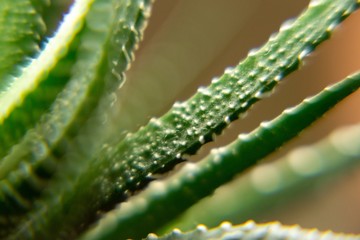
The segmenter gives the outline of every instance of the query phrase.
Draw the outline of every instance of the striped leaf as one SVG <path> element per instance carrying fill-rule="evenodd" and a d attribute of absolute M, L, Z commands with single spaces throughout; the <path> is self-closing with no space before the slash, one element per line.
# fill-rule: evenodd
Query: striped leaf
<path fill-rule="evenodd" d="M 2 0 L 0 3 L 0 81 L 0 93 L 7 89 L 9 86 L 10 79 L 18 75 L 22 68 L 16 65 L 23 64 L 30 58 L 39 53 L 39 44 L 45 32 L 45 25 L 41 16 L 42 9 L 50 3 L 46 0 Z"/>
<path fill-rule="evenodd" d="M 71 71 L 70 67 L 75 61 L 75 51 L 78 45 L 78 37 L 77 33 L 81 30 L 84 22 L 84 17 L 93 1 L 91 0 L 76 1 L 69 14 L 65 17 L 64 22 L 57 31 L 55 37 L 51 38 L 37 58 L 32 60 L 26 68 L 22 70 L 22 75 L 17 77 L 13 78 L 8 89 L 0 94 L 0 157 L 1 159 L 10 151 L 11 147 L 19 141 L 29 129 L 33 128 L 40 119 L 43 114 L 48 110 L 59 92 L 63 89 L 64 85 L 68 82 Z"/>
<path fill-rule="evenodd" d="M 21 142 L 15 146 L 11 152 L 4 159 L 0 166 L 0 176 L 5 178 L 0 183 L 0 203 L 3 207 L 0 211 L 4 219 L 5 225 L 16 221 L 26 212 L 33 207 L 34 202 L 46 185 L 49 179 L 54 173 L 58 161 L 68 148 L 75 148 L 73 140 L 81 126 L 85 124 L 97 107 L 102 97 L 112 93 L 124 79 L 123 74 L 132 59 L 132 52 L 141 38 L 141 34 L 150 6 L 146 1 L 114 1 L 98 1 L 93 4 L 87 17 L 86 26 L 81 32 L 80 43 L 76 53 L 78 57 L 73 70 L 73 74 L 68 83 L 53 104 L 49 112 L 43 116 L 34 129 L 28 132 Z"/>

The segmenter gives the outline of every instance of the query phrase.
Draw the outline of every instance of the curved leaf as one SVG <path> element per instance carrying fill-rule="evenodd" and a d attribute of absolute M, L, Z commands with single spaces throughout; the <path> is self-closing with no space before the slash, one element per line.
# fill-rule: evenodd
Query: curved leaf
<path fill-rule="evenodd" d="M 71 75 L 71 66 L 75 60 L 74 51 L 78 44 L 76 36 L 83 27 L 84 17 L 92 3 L 93 0 L 77 0 L 54 37 L 50 39 L 39 56 L 35 59 L 22 71 L 22 75 L 12 79 L 8 89 L 0 94 L 0 158 L 2 159 L 10 150 L 13 145 L 17 143 L 23 137 L 27 130 L 33 128 L 40 118 L 43 113 L 48 110 L 59 92 L 61 91 Z"/>
<path fill-rule="evenodd" d="M 35 128 L 27 133 L 23 140 L 13 148 L 12 152 L 6 156 L 0 166 L 0 177 L 7 177 L 0 182 L 0 203 L 1 207 L 0 212 L 5 220 L 5 225 L 14 222 L 30 209 L 34 207 L 34 201 L 42 191 L 53 174 L 64 150 L 75 148 L 73 139 L 97 107 L 103 95 L 106 95 L 115 90 L 124 79 L 123 74 L 133 58 L 131 54 L 140 39 L 146 17 L 149 9 L 149 5 L 143 5 L 144 1 L 110 1 L 95 1 L 87 17 L 86 26 L 81 32 L 80 45 L 77 54 L 78 58 L 73 70 L 73 75 L 63 91 L 59 95 L 52 106 L 50 112 L 44 115 Z"/>
<path fill-rule="evenodd" d="M 39 238 L 43 236 L 51 237 L 58 232 L 70 237 L 78 234 L 81 228 L 100 215 L 102 210 L 106 210 L 110 208 L 129 192 L 137 190 L 144 181 L 146 177 L 161 169 L 165 165 L 175 162 L 180 159 L 182 154 L 194 152 L 204 143 L 210 140 L 213 133 L 219 132 L 230 122 L 273 88 L 280 79 L 294 69 L 302 58 L 318 44 L 325 39 L 336 24 L 355 9 L 356 5 L 355 1 L 328 1 L 313 3 L 307 12 L 302 15 L 298 20 L 290 25 L 285 25 L 277 36 L 270 39 L 269 43 L 256 53 L 251 53 L 249 57 L 236 68 L 227 70 L 224 76 L 207 89 L 200 89 L 199 93 L 184 104 L 177 104 L 169 113 L 159 120 L 154 120 L 147 126 L 132 136 L 129 136 L 117 146 L 105 146 L 104 151 L 97 156 L 89 168 L 84 168 L 84 174 L 77 179 L 69 179 L 70 185 L 66 181 L 55 196 L 48 201 L 39 201 L 37 209 L 29 215 L 28 221 L 20 227 L 19 236 Z"/>
<path fill-rule="evenodd" d="M 39 44 L 42 37 L 45 32 L 45 25 L 40 13 L 43 7 L 44 7 L 50 3 L 46 0 L 2 0 L 0 3 L 0 80 L 0 92 L 3 92 L 8 86 L 9 79 L 19 74 L 17 72 L 20 68 L 18 64 L 23 63 L 26 58 L 32 57 L 39 52 Z"/>
<path fill-rule="evenodd" d="M 115 192 L 136 189 L 144 175 L 152 174 L 169 164 L 179 161 L 184 154 L 192 154 L 202 145 L 211 140 L 213 135 L 222 131 L 228 124 L 250 108 L 254 103 L 269 93 L 284 75 L 288 74 L 298 65 L 300 60 L 329 35 L 329 32 L 335 24 L 356 8 L 355 1 L 337 3 L 333 1 L 322 1 L 317 5 L 313 5 L 291 25 L 285 24 L 277 36 L 271 38 L 267 44 L 257 52 L 251 54 L 235 68 L 226 70 L 224 75 L 220 79 L 215 81 L 207 88 L 200 88 L 197 94 L 184 103 L 176 103 L 171 110 L 159 119 L 152 119 L 149 124 L 142 128 L 133 135 L 129 134 L 113 151 L 110 157 L 101 161 L 96 161 L 97 166 L 92 166 L 93 169 L 112 169 L 108 182 L 118 182 L 117 186 L 107 186 Z M 94 176 L 100 174 L 97 171 L 88 175 Z"/>
<path fill-rule="evenodd" d="M 360 235 L 342 234 L 334 233 L 330 231 L 322 232 L 316 229 L 303 229 L 296 225 L 294 226 L 284 226 L 277 222 L 273 223 L 257 224 L 253 221 L 249 221 L 244 224 L 232 226 L 230 222 L 223 222 L 219 227 L 208 230 L 205 225 L 199 225 L 194 231 L 183 233 L 178 229 L 175 229 L 170 233 L 162 237 L 158 237 L 153 234 L 149 234 L 146 240 L 189 240 L 193 239 L 202 240 L 239 240 L 243 239 L 254 240 L 281 240 L 285 239 L 290 240 L 306 240 L 339 239 L 354 240 L 359 239 Z"/>
<path fill-rule="evenodd" d="M 259 8 L 261 0 L 246 1 L 237 1 L 232 4 L 225 4 L 220 1 L 199 0 L 195 2 L 191 0 L 184 0 L 168 3 L 171 7 L 160 27 L 150 30 L 151 35 L 147 37 L 147 42 L 142 47 L 141 52 L 125 77 L 130 81 L 119 92 L 116 106 L 113 110 L 113 115 L 107 123 L 112 132 L 116 132 L 116 139 L 124 138 L 127 132 L 133 132 L 148 122 L 151 117 L 164 113 L 175 100 L 177 96 L 195 81 L 203 71 L 219 61 L 219 57 L 228 47 L 235 37 L 244 32 L 248 20 Z M 157 6 L 161 8 L 161 2 Z"/>
<path fill-rule="evenodd" d="M 248 219 L 260 217 L 270 209 L 277 207 L 282 208 L 283 204 L 308 194 L 313 190 L 317 190 L 320 186 L 324 188 L 332 183 L 329 178 L 343 174 L 359 166 L 360 162 L 360 124 L 351 126 L 343 127 L 334 131 L 327 137 L 314 144 L 296 148 L 284 157 L 274 162 L 266 163 L 259 166 L 242 176 L 230 185 L 220 189 L 211 198 L 205 199 L 193 206 L 180 217 L 169 224 L 160 232 L 166 232 L 176 227 L 185 230 L 194 228 L 194 223 L 201 222 L 209 226 L 214 226 L 225 219 L 231 221 L 245 221 Z M 211 209 L 211 211 L 204 211 L 204 209 Z"/>
<path fill-rule="evenodd" d="M 286 110 L 280 116 L 269 122 L 263 123 L 251 133 L 239 135 L 239 139 L 227 146 L 219 149 L 213 149 L 211 154 L 198 164 L 188 164 L 178 173 L 165 182 L 153 182 L 148 189 L 110 213 L 100 221 L 98 226 L 88 233 L 84 238 L 93 240 L 97 239 L 134 238 L 141 238 L 148 232 L 153 231 L 178 215 L 200 199 L 210 194 L 219 186 L 230 181 L 237 174 L 247 169 L 261 159 L 277 149 L 286 142 L 294 137 L 311 124 L 342 99 L 360 87 L 360 72 L 327 89 L 313 97 L 308 99 L 294 108 Z"/>

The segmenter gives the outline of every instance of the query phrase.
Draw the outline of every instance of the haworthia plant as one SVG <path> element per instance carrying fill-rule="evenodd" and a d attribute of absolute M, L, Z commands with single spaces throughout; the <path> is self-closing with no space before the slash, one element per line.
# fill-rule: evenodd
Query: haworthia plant
<path fill-rule="evenodd" d="M 360 88 L 360 72 L 335 85 L 326 89 L 315 97 L 306 99 L 303 103 L 291 109 L 285 110 L 283 114 L 271 121 L 262 123 L 259 127 L 249 134 L 241 134 L 236 141 L 225 147 L 218 149 L 213 149 L 209 156 L 197 164 L 188 164 L 175 176 L 164 182 L 156 182 L 150 185 L 148 189 L 120 207 L 117 212 L 112 211 L 109 217 L 104 217 L 100 224 L 86 239 L 109 239 L 117 237 L 124 239 L 132 236 L 136 238 L 141 237 L 149 231 L 158 227 L 172 219 L 192 205 L 198 200 L 212 193 L 214 189 L 231 180 L 235 175 L 253 165 L 259 160 L 271 153 L 312 123 L 331 107 L 348 94 Z M 175 205 L 171 204 L 177 199 L 184 199 Z M 138 227 L 134 228 L 128 228 L 129 225 Z"/>
<path fill-rule="evenodd" d="M 105 181 L 118 183 L 116 185 L 108 186 L 103 188 L 114 187 L 113 192 L 136 189 L 136 185 L 141 185 L 141 178 L 145 175 L 152 174 L 168 164 L 180 160 L 184 154 L 192 154 L 203 144 L 211 140 L 214 134 L 218 134 L 232 121 L 236 119 L 256 102 L 268 94 L 281 79 L 298 65 L 302 58 L 308 54 L 314 47 L 327 37 L 334 24 L 342 19 L 356 7 L 354 2 L 350 1 L 341 7 L 335 2 L 313 5 L 291 25 L 285 24 L 277 36 L 271 38 L 267 44 L 255 53 L 253 52 L 235 68 L 227 69 L 222 77 L 215 80 L 208 88 L 200 88 L 197 94 L 185 102 L 175 104 L 171 110 L 159 119 L 152 119 L 149 124 L 132 135 L 128 135 L 124 140 L 117 145 L 110 158 L 93 162 L 102 166 L 93 166 L 92 169 L 111 169 L 111 177 Z M 99 179 L 101 186 L 105 184 L 104 179 Z M 93 172 L 94 176 L 99 174 Z"/>
<path fill-rule="evenodd" d="M 161 208 L 155 208 L 160 216 L 156 224 L 136 228 L 137 218 L 147 218 L 146 206 L 151 206 L 153 187 L 136 197 L 120 205 L 120 211 L 131 211 L 119 217 L 117 211 L 112 208 L 138 192 L 159 173 L 168 171 L 174 165 L 184 160 L 186 154 L 192 154 L 250 108 L 256 102 L 269 94 L 284 77 L 298 67 L 304 57 L 314 50 L 316 46 L 328 38 L 333 29 L 359 6 L 359 0 L 320 0 L 311 2 L 308 9 L 297 20 L 285 23 L 277 34 L 272 36 L 262 48 L 252 52 L 235 67 L 226 69 L 223 76 L 213 80 L 209 87 L 199 89 L 195 95 L 185 102 L 178 102 L 162 117 L 153 120 L 133 134 L 123 137 L 105 126 L 106 118 L 114 105 L 116 89 L 124 83 L 126 70 L 133 59 L 133 52 L 141 38 L 143 29 L 152 4 L 151 0 L 77 0 L 52 38 L 40 43 L 44 25 L 41 19 L 41 12 L 47 1 L 14 1 L 20 8 L 8 8 L 14 3 L 10 0 L 4 0 L 0 14 L 0 29 L 6 29 L 13 38 L 0 41 L 1 46 L 42 46 L 42 50 L 33 47 L 10 59 L 12 55 L 0 54 L 0 60 L 9 58 L 9 65 L 0 71 L 1 82 L 4 86 L 0 94 L 0 238 L 17 239 L 63 239 L 76 238 L 105 214 L 104 222 L 82 237 L 87 238 L 136 238 L 161 227 L 166 219 L 174 218 L 179 212 L 167 213 Z M 265 124 L 243 139 L 199 164 L 195 169 L 203 174 L 193 175 L 193 170 L 187 168 L 171 179 L 178 184 L 175 193 L 184 198 L 179 209 L 184 209 L 230 179 L 236 174 L 278 148 L 343 98 L 359 87 L 359 77 L 358 73 L 279 117 L 270 124 Z M 115 215 L 115 220 L 132 216 L 133 224 L 122 225 L 107 218 Z M 165 201 L 175 203 L 171 189 L 160 197 Z M 228 160 L 237 157 L 245 151 L 246 159 L 238 164 Z M 23 23 L 17 33 L 9 23 L 13 21 Z M 190 177 L 191 188 L 181 188 L 189 183 L 180 174 Z M 27 38 L 23 39 L 22 31 L 26 32 Z M 158 182 L 151 186 L 164 186 Z M 191 181 L 200 177 L 203 181 Z"/>
<path fill-rule="evenodd" d="M 132 1 L 103 1 L 94 3 L 91 7 L 79 39 L 80 43 L 76 53 L 77 59 L 73 69 L 73 73 L 69 81 L 52 105 L 49 112 L 44 115 L 33 130 L 27 132 L 24 137 L 3 160 L 0 167 L 0 176 L 8 178 L 1 182 L 2 195 L 0 201 L 3 208 L 2 213 L 10 217 L 10 222 L 14 222 L 11 217 L 32 208 L 32 198 L 36 197 L 44 186 L 44 183 L 53 173 L 57 158 L 61 158 L 61 149 L 57 145 L 62 147 L 74 137 L 77 128 L 85 122 L 91 113 L 91 109 L 95 109 L 102 95 L 110 94 L 123 80 L 123 73 L 132 58 L 131 52 L 139 40 L 145 18 L 148 10 L 143 1 L 136 2 Z M 14 170 L 19 164 L 23 165 L 18 170 Z M 97 21 L 101 17 L 101 24 Z M 26 187 L 26 194 L 22 193 Z M 59 37 L 55 36 L 54 41 Z"/>
<path fill-rule="evenodd" d="M 224 222 L 217 228 L 209 229 L 204 225 L 198 225 L 195 231 L 182 233 L 179 229 L 175 229 L 170 233 L 163 237 L 159 237 L 153 234 L 149 234 L 145 240 L 189 240 L 193 239 L 204 240 L 211 239 L 234 240 L 240 240 L 244 239 L 251 240 L 263 240 L 267 239 L 280 240 L 284 239 L 295 240 L 336 239 L 353 240 L 358 239 L 358 236 L 352 235 L 337 234 L 329 231 L 325 232 L 321 232 L 315 229 L 302 229 L 298 226 L 283 226 L 279 223 L 257 224 L 253 221 L 249 221 L 244 224 L 232 226 L 230 222 Z"/>
<path fill-rule="evenodd" d="M 348 170 L 358 166 L 360 157 L 360 124 L 345 127 L 338 129 L 320 141 L 314 144 L 297 148 L 282 158 L 274 162 L 266 163 L 254 169 L 249 173 L 234 181 L 230 186 L 226 186 L 215 194 L 212 198 L 205 199 L 197 204 L 193 206 L 180 217 L 164 228 L 166 232 L 176 227 L 186 230 L 194 228 L 194 222 L 201 222 L 209 226 L 215 226 L 223 220 L 241 219 L 245 221 L 251 216 L 260 216 L 270 208 L 281 207 L 281 204 L 292 199 L 294 197 L 298 197 L 323 185 L 336 175 L 341 175 Z M 211 213 L 206 213 L 202 210 L 205 209 L 212 209 Z M 215 206 L 222 206 L 220 209 Z"/>
<path fill-rule="evenodd" d="M 37 58 L 32 60 L 30 64 L 22 70 L 22 74 L 20 76 L 13 78 L 8 90 L 0 94 L 0 120 L 1 124 L 0 129 L 0 140 L 1 142 L 0 155 L 1 159 L 10 151 L 11 147 L 19 141 L 23 137 L 27 130 L 33 127 L 43 114 L 49 107 L 68 80 L 71 69 L 66 66 L 74 64 L 74 51 L 78 46 L 78 42 L 75 36 L 82 27 L 84 20 L 84 16 L 87 12 L 90 6 L 92 1 L 79 1 L 74 4 L 71 12 L 66 17 L 63 23 L 58 30 L 56 36 L 49 41 Z"/>
<path fill-rule="evenodd" d="M 20 1 L 1 1 L 0 6 L 0 53 L 1 51 L 0 60 L 0 92 L 3 92 L 7 88 L 11 78 L 19 74 L 20 69 L 16 69 L 19 64 L 25 62 L 25 58 L 33 57 L 37 53 L 39 52 L 39 45 L 45 32 L 45 25 L 41 16 L 41 11 L 48 3 L 48 1 L 38 0 L 30 1 L 32 0 L 22 0 Z"/>
<path fill-rule="evenodd" d="M 150 35 L 146 35 L 146 42 L 141 51 L 140 57 L 135 61 L 127 75 L 127 83 L 118 95 L 118 102 L 120 106 L 114 109 L 114 117 L 109 119 L 113 121 L 112 131 L 116 131 L 125 135 L 126 131 L 135 131 L 138 127 L 147 123 L 151 117 L 161 114 L 161 111 L 166 111 L 173 102 L 179 98 L 175 97 L 183 91 L 188 89 L 189 84 L 194 85 L 193 82 L 202 71 L 206 69 L 215 62 L 222 62 L 216 57 L 228 48 L 234 37 L 243 32 L 246 25 L 246 19 L 257 10 L 261 1 L 257 0 L 249 2 L 236 2 L 236 7 L 232 4 L 223 4 L 217 1 L 198 0 L 195 5 L 193 1 L 185 0 L 169 4 L 170 10 L 161 10 L 166 16 L 166 21 L 161 22 L 161 27 L 149 29 Z M 192 54 L 194 49 L 202 54 Z M 160 2 L 156 4 L 161 8 L 164 5 Z M 201 11 L 205 7 L 207 11 Z M 150 23 L 150 27 L 156 25 Z M 208 80 L 208 76 L 202 78 Z M 150 87 L 153 91 L 147 91 Z M 191 41 L 188 39 L 191 34 Z M 173 27 L 179 25 L 183 27 Z M 241 14 L 238 13 L 241 8 Z M 117 116 L 121 116 L 120 120 Z"/>

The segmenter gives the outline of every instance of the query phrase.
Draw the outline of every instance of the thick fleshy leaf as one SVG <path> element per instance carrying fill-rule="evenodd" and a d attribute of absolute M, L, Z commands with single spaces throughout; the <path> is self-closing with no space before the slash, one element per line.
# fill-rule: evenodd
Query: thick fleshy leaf
<path fill-rule="evenodd" d="M 21 67 L 19 65 L 24 64 L 26 59 L 29 59 L 39 52 L 39 44 L 45 32 L 45 25 L 41 16 L 42 9 L 50 3 L 46 0 L 2 0 L 0 3 L 0 81 L 0 93 L 7 89 L 11 78 L 18 76 L 21 71 Z"/>
<path fill-rule="evenodd" d="M 39 195 L 53 175 L 57 166 L 57 161 L 70 149 L 74 150 L 78 147 L 73 140 L 81 127 L 87 122 L 93 112 L 100 113 L 95 111 L 103 96 L 107 96 L 117 89 L 124 79 L 123 74 L 133 58 L 131 54 L 141 37 L 145 21 L 148 15 L 150 4 L 146 1 L 111 1 L 98 1 L 93 4 L 87 16 L 85 27 L 81 32 L 79 48 L 76 52 L 77 58 L 70 80 L 53 104 L 49 113 L 45 114 L 33 130 L 27 132 L 25 136 L 4 159 L 0 166 L 0 177 L 7 177 L 0 182 L 0 205 L 4 207 L 0 211 L 6 224 L 12 224 L 26 212 L 33 207 L 34 201 Z M 109 104 L 108 97 L 104 97 L 104 101 Z M 97 136 L 98 141 L 102 136 Z"/>
<path fill-rule="evenodd" d="M 183 91 L 187 91 L 188 87 L 192 85 L 206 69 L 211 68 L 215 62 L 222 62 L 220 56 L 224 53 L 236 36 L 242 35 L 246 28 L 246 23 L 254 13 L 259 11 L 261 0 L 243 1 L 235 1 L 225 4 L 220 1 L 196 0 L 182 0 L 164 4 L 172 7 L 161 11 L 167 11 L 165 19 L 162 20 L 161 27 L 152 28 L 145 44 L 141 46 L 141 52 L 127 74 L 128 81 L 119 92 L 117 102 L 113 110 L 113 116 L 109 118 L 108 125 L 112 132 L 116 132 L 117 139 L 124 137 L 126 133 L 135 131 L 141 126 L 145 125 L 151 118 L 165 112 Z M 158 3 L 156 7 L 162 8 L 162 3 Z"/>
<path fill-rule="evenodd" d="M 355 240 L 360 238 L 360 235 L 334 233 L 330 231 L 322 232 L 316 229 L 303 229 L 297 225 L 293 226 L 284 226 L 277 222 L 273 223 L 257 224 L 253 221 L 249 221 L 244 224 L 232 226 L 230 222 L 223 222 L 219 227 L 211 229 L 207 229 L 205 225 L 198 225 L 196 229 L 192 231 L 183 233 L 179 229 L 175 229 L 170 233 L 162 237 L 159 237 L 154 234 L 150 234 L 144 239 L 149 240 L 190 240 L 194 239 L 201 240 L 240 240 L 244 239 L 251 240 L 281 240 L 285 239 L 290 240 L 319 240 L 328 239 L 351 240 Z"/>
<path fill-rule="evenodd" d="M 192 154 L 202 145 L 211 140 L 213 135 L 222 131 L 227 125 L 249 109 L 257 101 L 267 95 L 284 76 L 295 69 L 301 59 L 309 53 L 315 46 L 328 37 L 335 24 L 356 8 L 356 3 L 353 1 L 337 3 L 333 1 L 321 1 L 316 4 L 312 4 L 309 9 L 294 22 L 285 24 L 281 29 L 278 35 L 271 38 L 267 44 L 255 53 L 252 53 L 236 67 L 225 71 L 224 75 L 220 79 L 216 80 L 207 88 L 200 88 L 197 94 L 184 103 L 177 103 L 162 118 L 150 120 L 149 124 L 142 128 L 134 134 L 130 134 L 114 148 L 108 151 L 113 152 L 109 158 L 103 157 L 103 161 L 95 161 L 100 165 L 90 167 L 94 169 L 112 169 L 106 181 L 110 183 L 117 182 L 116 186 L 107 186 L 115 192 L 137 189 L 136 185 L 141 183 L 141 179 L 145 176 L 180 161 L 184 154 Z M 105 175 L 95 172 L 91 174 L 104 176 Z"/>
<path fill-rule="evenodd" d="M 297 135 L 304 129 L 310 125 L 338 102 L 360 87 L 360 72 L 333 86 L 326 89 L 314 97 L 307 99 L 296 107 L 289 109 L 272 121 L 263 123 L 251 133 L 239 135 L 239 139 L 227 146 L 219 149 L 213 149 L 211 154 L 197 164 L 187 164 L 183 169 L 168 180 L 163 182 L 159 181 L 151 183 L 148 189 L 136 196 L 128 202 L 123 204 L 117 209 L 110 213 L 100 221 L 98 226 L 85 237 L 85 239 L 103 239 L 128 238 L 132 237 L 137 238 L 142 237 L 148 232 L 153 231 L 177 216 L 200 199 L 211 194 L 216 188 L 230 181 L 237 174 L 244 171 Z"/>
<path fill-rule="evenodd" d="M 177 104 L 165 116 L 158 120 L 153 120 L 145 127 L 138 132 L 116 145 L 112 143 L 104 146 L 104 150 L 95 157 L 88 168 L 85 164 L 73 171 L 82 172 L 77 178 L 62 179 L 60 188 L 52 187 L 51 192 L 56 194 L 36 203 L 37 208 L 29 215 L 27 221 L 18 228 L 19 232 L 15 233 L 15 237 L 34 238 L 50 238 L 55 236 L 74 237 L 105 211 L 111 208 L 129 193 L 138 190 L 148 177 L 170 164 L 180 161 L 183 154 L 195 152 L 201 145 L 210 140 L 213 133 L 218 133 L 240 114 L 244 112 L 255 102 L 266 95 L 284 76 L 296 68 L 302 58 L 327 37 L 336 24 L 357 8 L 357 4 L 354 0 L 336 1 L 325 0 L 312 2 L 310 8 L 295 22 L 284 25 L 279 34 L 271 38 L 265 46 L 255 53 L 250 53 L 248 58 L 233 69 L 228 69 L 222 78 L 216 80 L 209 88 L 201 88 L 198 94 L 185 103 Z M 119 64 L 116 62 L 110 62 L 111 70 Z M 121 76 L 118 72 L 114 71 L 110 78 Z"/>
<path fill-rule="evenodd" d="M 193 206 L 180 217 L 166 226 L 163 232 L 167 232 L 175 227 L 187 230 L 194 228 L 194 223 L 201 222 L 209 226 L 215 226 L 220 222 L 225 220 L 234 221 L 245 221 L 249 219 L 261 217 L 267 210 L 276 208 L 283 209 L 283 204 L 302 197 L 307 196 L 313 191 L 326 188 L 333 183 L 332 179 L 345 174 L 360 165 L 360 124 L 351 126 L 343 127 L 334 131 L 327 137 L 312 145 L 298 147 L 282 158 L 274 162 L 266 163 L 256 167 L 230 184 L 220 189 L 211 197 L 203 200 Z M 204 209 L 211 209 L 211 211 L 204 211 Z"/>
<path fill-rule="evenodd" d="M 12 78 L 8 89 L 0 94 L 0 157 L 1 159 L 10 151 L 11 147 L 19 141 L 29 129 L 33 128 L 42 116 L 50 107 L 57 95 L 68 81 L 71 74 L 71 66 L 75 61 L 75 50 L 78 44 L 78 33 L 82 28 L 85 19 L 84 17 L 92 3 L 92 0 L 78 0 L 74 4 L 70 12 L 64 19 L 64 21 L 53 38 L 51 38 L 37 58 L 32 60 L 27 67 L 22 70 L 22 75 Z"/>

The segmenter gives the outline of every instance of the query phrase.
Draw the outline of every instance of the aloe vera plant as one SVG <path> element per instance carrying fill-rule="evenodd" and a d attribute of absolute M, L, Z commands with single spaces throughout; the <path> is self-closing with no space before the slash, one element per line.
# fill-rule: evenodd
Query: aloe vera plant
<path fill-rule="evenodd" d="M 280 82 L 285 81 L 287 75 L 299 68 L 304 58 L 329 37 L 337 26 L 358 8 L 359 0 L 313 0 L 297 19 L 285 22 L 275 34 L 260 48 L 249 52 L 248 56 L 237 65 L 226 69 L 221 77 L 213 79 L 208 87 L 199 87 L 197 93 L 184 102 L 176 102 L 161 118 L 154 117 L 136 131 L 136 124 L 147 121 L 147 117 L 123 114 L 133 105 L 122 97 L 129 68 L 150 16 L 153 0 L 76 0 L 51 38 L 44 37 L 49 21 L 45 16 L 45 11 L 56 11 L 50 7 L 51 1 L 39 0 L 3 0 L 0 4 L 0 29 L 3 34 L 0 38 L 0 143 L 0 239 L 142 239 L 158 239 L 154 232 L 183 225 L 189 221 L 181 213 L 231 180 L 238 174 L 245 171 L 295 137 L 338 103 L 360 87 L 360 72 L 353 74 L 281 114 L 269 122 L 265 122 L 248 134 L 242 134 L 230 145 L 213 149 L 208 156 L 196 163 L 189 163 L 190 156 L 195 154 L 202 146 L 211 141 L 234 121 L 245 116 L 249 109 L 260 100 L 270 95 Z M 306 155 L 305 166 L 300 160 L 291 160 L 292 171 L 277 171 L 277 177 L 284 173 L 284 182 L 279 191 L 283 194 L 309 181 L 309 172 L 318 179 L 331 173 L 343 171 L 356 163 L 360 156 L 360 137 L 357 125 L 350 134 L 344 130 L 346 145 L 341 141 L 314 145 L 310 149 L 317 154 Z M 227 222 L 209 231 L 203 224 L 186 234 L 177 229 L 160 239 L 320 239 L 324 238 L 359 239 L 359 235 L 325 233 L 270 223 L 262 225 L 249 222 L 244 225 L 234 226 Z M 208 212 L 203 223 L 210 224 L 224 219 Z M 164 174 L 181 162 L 185 162 L 182 169 L 167 178 Z M 246 206 L 255 206 L 263 204 L 257 195 Z M 241 211 L 244 203 L 239 196 L 239 206 L 233 205 L 232 212 Z M 285 160 L 279 160 L 270 167 L 279 170 Z M 113 112 L 120 108 L 126 109 L 114 117 Z M 264 181 L 271 181 L 271 175 L 264 174 Z M 316 168 L 319 161 L 325 161 L 321 167 Z M 135 90 L 131 101 L 137 101 Z M 250 188 L 253 183 L 242 180 Z M 265 185 L 267 191 L 272 185 Z"/>

